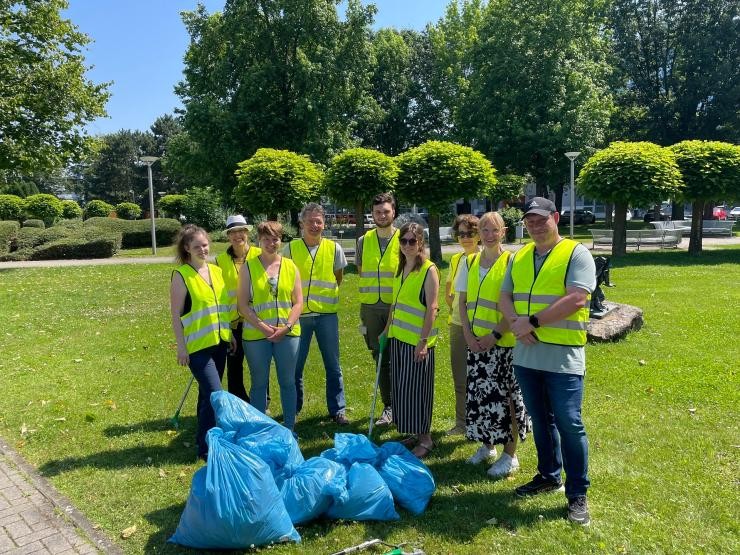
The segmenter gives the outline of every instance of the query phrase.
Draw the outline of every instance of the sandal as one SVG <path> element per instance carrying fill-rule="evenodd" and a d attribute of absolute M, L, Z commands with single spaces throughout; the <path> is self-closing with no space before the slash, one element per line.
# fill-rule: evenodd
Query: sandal
<path fill-rule="evenodd" d="M 412 435 L 413 436 L 409 436 L 404 439 L 399 441 L 401 444 L 410 449 L 417 445 L 416 444 L 418 439 L 417 437 Z"/>
<path fill-rule="evenodd" d="M 422 459 L 426 457 L 434 450 L 435 446 L 434 442 L 428 444 L 418 443 L 415 448 L 411 451 L 417 458 Z M 417 449 L 421 449 L 421 452 L 417 453 Z"/>

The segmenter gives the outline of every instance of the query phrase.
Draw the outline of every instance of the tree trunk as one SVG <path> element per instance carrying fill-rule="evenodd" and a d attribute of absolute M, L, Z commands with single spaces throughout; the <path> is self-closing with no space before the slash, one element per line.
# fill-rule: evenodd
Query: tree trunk
<path fill-rule="evenodd" d="M 627 205 L 618 203 L 615 206 L 615 213 L 614 220 L 612 254 L 614 256 L 622 256 L 626 254 L 626 217 Z"/>
<path fill-rule="evenodd" d="M 355 235 L 355 245 L 359 240 L 359 238 L 363 236 L 365 232 L 364 223 L 364 201 L 358 200 L 355 205 L 356 230 Z"/>
<path fill-rule="evenodd" d="M 713 219 L 713 202 L 706 202 L 703 206 L 703 219 L 709 220 Z M 693 220 L 693 209 L 692 211 L 692 222 Z"/>
<path fill-rule="evenodd" d="M 610 203 L 604 203 L 605 227 L 609 229 L 613 228 L 613 220 L 612 213 L 614 209 L 614 205 Z"/>
<path fill-rule="evenodd" d="M 685 220 L 684 207 L 684 203 L 680 202 L 672 201 L 671 210 L 671 218 L 673 221 L 678 220 Z M 693 220 L 693 215 L 692 218 Z"/>
<path fill-rule="evenodd" d="M 432 212 L 430 209 L 429 218 L 429 229 L 428 227 L 429 237 L 430 259 L 435 263 L 439 265 L 442 261 L 441 243 L 440 239 L 439 228 L 440 216 L 438 212 Z"/>
<path fill-rule="evenodd" d="M 702 252 L 703 219 L 704 205 L 704 201 L 701 200 L 697 200 L 692 203 L 692 221 L 688 251 L 691 256 L 699 256 Z"/>
<path fill-rule="evenodd" d="M 564 188 L 562 184 L 561 184 L 556 187 L 555 193 L 556 193 L 555 203 L 556 207 L 561 214 L 565 208 L 570 208 L 569 206 L 567 207 L 563 206 L 563 194 Z"/>

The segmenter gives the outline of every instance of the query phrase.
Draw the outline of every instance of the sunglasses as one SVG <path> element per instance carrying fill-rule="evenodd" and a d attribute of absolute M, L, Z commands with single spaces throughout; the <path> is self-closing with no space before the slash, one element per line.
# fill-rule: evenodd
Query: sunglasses
<path fill-rule="evenodd" d="M 475 232 L 471 231 L 467 232 L 462 231 L 457 234 L 459 238 L 472 238 L 476 236 L 478 232 Z"/>
<path fill-rule="evenodd" d="M 417 244 L 417 239 L 415 238 L 409 238 L 411 239 L 404 238 L 400 238 L 399 241 L 401 245 L 406 246 L 406 245 L 413 246 Z"/>

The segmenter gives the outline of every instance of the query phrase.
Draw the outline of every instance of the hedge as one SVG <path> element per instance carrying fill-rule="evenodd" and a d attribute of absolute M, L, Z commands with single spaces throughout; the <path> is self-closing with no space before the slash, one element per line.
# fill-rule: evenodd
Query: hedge
<path fill-rule="evenodd" d="M 133 221 L 110 218 L 93 217 L 85 220 L 84 225 L 97 227 L 122 234 L 122 248 L 135 248 L 151 246 L 151 225 L 150 220 L 137 220 Z M 178 220 L 165 218 L 155 218 L 157 245 L 166 246 L 173 244 L 182 225 Z"/>
<path fill-rule="evenodd" d="M 0 221 L 0 255 L 9 252 L 11 245 L 11 243 L 15 238 L 20 228 L 20 224 L 16 221 Z"/>
<path fill-rule="evenodd" d="M 29 259 L 36 260 L 73 259 L 106 258 L 112 257 L 117 251 L 120 245 L 120 236 L 108 233 L 93 239 L 86 239 L 81 237 L 73 236 L 68 237 L 49 243 L 40 246 L 34 249 Z"/>
<path fill-rule="evenodd" d="M 112 256 L 121 248 L 121 234 L 92 226 L 58 225 L 46 229 L 32 228 L 23 228 L 19 229 L 10 244 L 10 251 L 0 256 L 0 261 L 21 260 L 43 260 L 65 258 L 103 258 Z"/>
<path fill-rule="evenodd" d="M 62 215 L 63 208 L 62 201 L 53 195 L 49 194 L 42 193 L 28 196 L 24 202 L 24 211 L 29 219 L 36 219 L 43 220 L 47 226 L 53 225 L 54 221 Z"/>
<path fill-rule="evenodd" d="M 9 194 L 0 194 L 0 220 L 5 221 L 17 220 L 20 221 L 23 216 L 23 209 L 24 203 L 23 199 L 18 196 Z"/>
<path fill-rule="evenodd" d="M 73 200 L 62 200 L 62 217 L 67 220 L 76 219 L 81 219 L 83 215 L 83 211 L 79 204 Z"/>
<path fill-rule="evenodd" d="M 42 229 L 46 227 L 46 226 L 43 220 L 39 219 L 26 219 L 28 220 L 23 221 L 23 227 L 41 228 Z"/>

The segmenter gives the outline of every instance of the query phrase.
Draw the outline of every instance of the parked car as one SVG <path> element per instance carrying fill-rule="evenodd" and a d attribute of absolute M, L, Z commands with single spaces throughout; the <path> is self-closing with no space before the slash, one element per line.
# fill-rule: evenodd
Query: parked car
<path fill-rule="evenodd" d="M 592 211 L 584 209 L 576 209 L 574 212 L 574 225 L 584 225 L 593 224 L 596 218 Z M 569 225 L 570 221 L 570 211 L 568 210 L 562 212 L 560 218 L 560 225 Z"/>
<path fill-rule="evenodd" d="M 713 208 L 712 219 L 717 220 L 727 220 L 727 211 L 725 205 L 720 205 L 722 206 L 717 206 Z"/>
<path fill-rule="evenodd" d="M 740 219 L 740 206 L 734 206 L 730 211 L 728 217 L 731 219 L 736 220 Z"/>
<path fill-rule="evenodd" d="M 648 210 L 643 217 L 643 221 L 647 223 L 648 222 L 652 222 L 656 219 L 654 210 Z M 671 217 L 671 213 L 663 208 L 661 208 L 659 212 L 661 221 L 669 221 Z"/>

